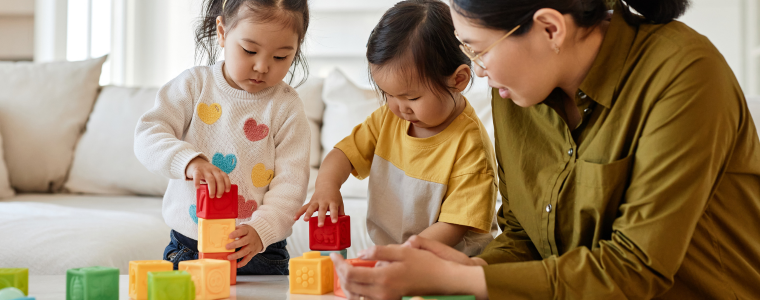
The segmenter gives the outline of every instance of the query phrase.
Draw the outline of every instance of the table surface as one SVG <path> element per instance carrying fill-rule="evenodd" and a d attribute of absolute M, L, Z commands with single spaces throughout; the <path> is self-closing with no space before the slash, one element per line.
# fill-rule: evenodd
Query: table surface
<path fill-rule="evenodd" d="M 288 291 L 289 285 L 288 280 L 288 276 L 239 276 L 237 278 L 237 284 L 231 287 L 231 295 L 229 299 L 280 299 L 303 300 L 345 300 L 345 298 L 335 296 L 331 293 L 319 296 L 313 295 L 304 295 L 290 294 Z M 66 275 L 29 275 L 29 296 L 35 297 L 38 300 L 57 300 L 66 299 Z M 120 299 L 126 300 L 130 299 L 128 291 L 129 283 L 129 279 L 128 275 L 120 275 L 119 289 Z"/>

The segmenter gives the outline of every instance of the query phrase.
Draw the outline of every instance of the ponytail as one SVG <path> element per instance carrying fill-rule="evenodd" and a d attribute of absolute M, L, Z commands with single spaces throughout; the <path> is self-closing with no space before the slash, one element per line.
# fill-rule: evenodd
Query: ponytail
<path fill-rule="evenodd" d="M 690 5 L 690 0 L 624 0 L 623 13 L 627 22 L 632 25 L 637 25 L 644 22 L 656 24 L 663 24 L 668 23 L 683 15 Z M 631 8 L 635 10 L 643 16 L 643 18 L 635 15 L 631 12 Z"/>

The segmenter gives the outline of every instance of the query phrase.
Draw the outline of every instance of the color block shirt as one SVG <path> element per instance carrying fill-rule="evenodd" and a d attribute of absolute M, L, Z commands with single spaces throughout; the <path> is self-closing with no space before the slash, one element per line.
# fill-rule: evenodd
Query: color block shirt
<path fill-rule="evenodd" d="M 498 212 L 500 225 L 504 230 L 480 256 L 491 265 L 484 267 L 489 296 L 496 299 L 757 299 L 760 285 L 760 141 L 742 91 L 726 61 L 708 39 L 681 23 L 630 25 L 615 11 L 598 55 L 574 100 L 583 117 L 580 125 L 572 129 L 550 105 L 560 101 L 556 93 L 535 107 L 522 108 L 494 92 L 493 106 L 502 207 Z"/>
<path fill-rule="evenodd" d="M 407 134 L 410 122 L 397 117 L 385 105 L 378 109 L 361 124 L 355 127 L 351 135 L 335 146 L 345 153 L 354 167 L 353 175 L 360 179 L 369 178 L 369 192 L 367 222 L 368 233 L 375 244 L 382 245 L 403 243 L 412 235 L 418 234 L 436 222 L 443 222 L 471 227 L 456 248 L 469 255 L 479 254 L 485 245 L 493 239 L 493 235 L 497 230 L 494 217 L 497 188 L 494 170 L 495 162 L 492 144 L 483 126 L 471 105 L 466 102 L 466 108 L 446 129 L 434 136 L 427 138 L 414 138 Z"/>
<path fill-rule="evenodd" d="M 258 232 L 265 247 L 291 235 L 295 214 L 305 201 L 309 174 L 310 130 L 301 100 L 295 90 L 283 82 L 254 94 L 231 87 L 222 75 L 222 61 L 212 66 L 195 67 L 184 72 L 159 90 L 154 108 L 143 115 L 137 125 L 135 136 L 135 155 L 151 171 L 171 178 L 163 203 L 163 215 L 167 224 L 173 229 L 190 238 L 197 239 L 196 194 L 193 181 L 187 181 L 185 171 L 192 158 L 201 157 L 211 162 L 229 175 L 232 184 L 238 185 L 239 215 L 236 224 L 248 224 Z"/>

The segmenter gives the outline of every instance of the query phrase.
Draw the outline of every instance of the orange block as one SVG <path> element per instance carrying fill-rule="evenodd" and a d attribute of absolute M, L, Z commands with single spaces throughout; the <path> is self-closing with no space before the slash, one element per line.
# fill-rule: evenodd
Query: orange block
<path fill-rule="evenodd" d="M 235 230 L 235 219 L 205 219 L 199 218 L 198 227 L 199 231 L 198 236 L 198 251 L 205 253 L 235 252 L 235 249 L 226 249 L 225 246 L 235 240 L 229 238 L 229 234 Z"/>
<path fill-rule="evenodd" d="M 322 255 L 319 251 L 305 252 L 303 256 L 291 259 L 289 265 L 290 294 L 299 294 L 322 295 L 333 291 L 333 264 L 330 258 Z"/>
<path fill-rule="evenodd" d="M 162 260 L 145 260 L 141 261 L 129 261 L 129 297 L 135 300 L 144 300 L 148 298 L 148 272 L 154 272 L 173 271 L 173 264 L 170 262 Z"/>
<path fill-rule="evenodd" d="M 361 267 L 374 267 L 377 261 L 357 259 L 347 259 L 346 262 L 351 264 L 352 266 Z M 340 297 L 346 298 L 345 294 L 340 286 L 340 282 L 337 273 L 338 272 L 334 272 L 334 295 Z"/>
<path fill-rule="evenodd" d="M 178 271 L 186 271 L 190 274 L 195 285 L 196 299 L 221 299 L 230 297 L 230 265 L 228 261 L 212 259 L 200 259 L 198 260 L 184 261 L 179 263 Z"/>
<path fill-rule="evenodd" d="M 230 262 L 230 284 L 235 286 L 236 282 L 236 277 L 237 269 L 236 264 L 237 264 L 236 260 L 226 260 L 230 253 L 207 253 L 199 252 L 199 259 L 214 259 L 226 261 Z"/>

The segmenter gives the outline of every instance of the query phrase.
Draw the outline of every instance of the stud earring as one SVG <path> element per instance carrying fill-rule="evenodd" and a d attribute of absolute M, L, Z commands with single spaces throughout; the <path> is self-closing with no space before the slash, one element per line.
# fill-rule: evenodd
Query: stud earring
<path fill-rule="evenodd" d="M 556 54 L 559 54 L 560 53 L 560 49 L 556 44 L 555 46 L 554 44 L 553 49 Z"/>

